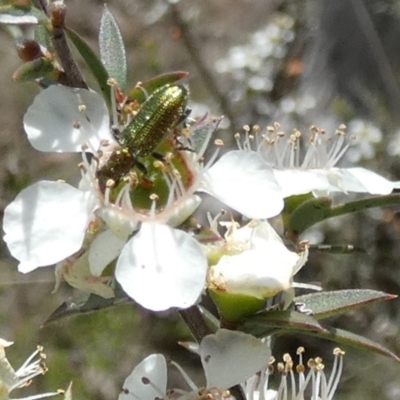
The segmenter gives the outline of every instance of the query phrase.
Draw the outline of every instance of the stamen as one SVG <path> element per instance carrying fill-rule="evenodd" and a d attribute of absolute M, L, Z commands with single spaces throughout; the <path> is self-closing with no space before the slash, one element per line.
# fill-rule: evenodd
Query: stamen
<path fill-rule="evenodd" d="M 116 90 L 117 83 L 115 79 L 111 78 L 107 79 L 107 84 L 112 87 L 111 88 L 111 101 L 112 121 L 112 125 L 114 126 L 118 126 L 117 106 L 115 90 Z"/>
<path fill-rule="evenodd" d="M 111 192 L 111 188 L 108 181 L 107 182 L 104 195 L 104 205 L 107 207 L 111 205 L 113 203 L 110 200 Z"/>
<path fill-rule="evenodd" d="M 241 140 L 241 136 L 239 132 L 235 133 L 234 138 L 236 141 L 237 146 L 239 150 L 244 150 L 245 148 L 243 147 L 240 138 Z"/>
<path fill-rule="evenodd" d="M 204 167 L 206 170 L 211 167 L 214 163 L 219 154 L 219 148 L 217 148 L 214 153 L 210 158 L 205 167 Z M 201 164 L 199 167 L 201 168 Z M 202 172 L 201 170 L 200 172 Z"/>
<path fill-rule="evenodd" d="M 346 353 L 339 348 L 335 348 L 333 352 L 335 356 L 330 377 L 328 384 L 328 400 L 332 400 L 335 392 L 339 383 L 342 374 L 343 368 L 343 357 Z"/>
<path fill-rule="evenodd" d="M 175 366 L 177 369 L 181 374 L 183 378 L 191 389 L 193 391 L 198 391 L 198 389 L 196 385 L 195 384 L 186 373 L 180 366 L 180 365 L 171 360 L 169 361 L 171 365 Z"/>
<path fill-rule="evenodd" d="M 156 208 L 158 199 L 159 201 L 159 196 L 156 194 L 154 193 L 149 196 L 149 197 L 152 202 L 150 210 L 150 216 L 154 218 L 156 214 Z"/>

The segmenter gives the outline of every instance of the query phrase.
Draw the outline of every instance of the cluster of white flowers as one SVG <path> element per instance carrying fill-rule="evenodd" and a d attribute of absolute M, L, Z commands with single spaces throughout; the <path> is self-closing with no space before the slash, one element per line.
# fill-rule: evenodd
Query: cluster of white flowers
<path fill-rule="evenodd" d="M 122 391 L 118 400 L 176 399 L 187 400 L 199 400 L 203 399 L 216 400 L 235 400 L 228 389 L 238 384 L 244 400 L 269 400 L 306 399 L 332 400 L 342 373 L 344 352 L 339 349 L 334 350 L 335 358 L 330 376 L 327 378 L 321 358 L 310 359 L 307 363 L 308 371 L 303 362 L 304 347 L 298 349 L 299 362 L 296 366 L 289 354 L 285 354 L 283 362 L 277 363 L 276 368 L 281 377 L 278 390 L 269 387 L 270 378 L 275 369 L 274 362 L 269 346 L 264 342 L 244 333 L 221 329 L 215 334 L 206 336 L 201 342 L 196 350 L 200 356 L 206 379 L 205 387 L 197 387 L 180 366 L 173 362 L 170 363 L 178 368 L 190 389 L 186 390 L 178 389 L 167 389 L 167 362 L 162 354 L 152 354 L 142 361 L 125 380 Z"/>
<path fill-rule="evenodd" d="M 106 297 L 114 296 L 109 277 L 102 275 L 106 266 L 116 259 L 115 277 L 126 293 L 145 308 L 157 311 L 173 307 L 186 308 L 197 302 L 207 284 L 219 290 L 267 298 L 290 288 L 293 276 L 307 260 L 306 250 L 299 255 L 288 250 L 265 219 L 280 214 L 286 197 L 301 193 L 362 192 L 386 194 L 399 186 L 364 168 L 339 169 L 334 166 L 346 150 L 344 127 L 340 127 L 333 140 L 326 138 L 325 132 L 313 126 L 305 159 L 300 163 L 300 131 L 295 131 L 287 138 L 277 123 L 261 134 L 259 127 L 245 128 L 244 137 L 237 135 L 238 149 L 225 153 L 214 163 L 203 164 L 203 152 L 219 122 L 202 120 L 192 128 L 186 141 L 193 144 L 201 136 L 200 144 L 195 146 L 197 152 L 181 151 L 179 160 L 184 166 L 183 173 L 175 167 L 173 158 L 168 169 L 161 162 L 163 179 L 167 184 L 167 197 L 162 207 L 158 207 L 158 194 L 151 194 L 148 208 L 136 207 L 134 184 L 128 180 L 116 194 L 112 187 L 100 188 L 96 173 L 103 161 L 118 144 L 110 129 L 110 123 L 106 105 L 99 95 L 87 90 L 53 86 L 39 93 L 24 117 L 24 126 L 31 144 L 38 150 L 50 152 L 83 152 L 82 179 L 77 189 L 64 182 L 41 181 L 23 190 L 5 210 L 4 222 L 5 240 L 13 256 L 19 260 L 19 271 L 26 273 L 40 267 L 56 264 L 58 281 L 62 276 L 73 286 Z M 175 227 L 191 215 L 201 202 L 198 192 L 206 192 L 253 221 L 239 230 L 233 223 L 225 237 L 213 246 L 201 245 L 192 235 Z M 217 264 L 208 262 L 217 249 L 221 255 Z M 82 149 L 94 153 L 91 163 Z"/>
<path fill-rule="evenodd" d="M 277 123 L 262 130 L 257 126 L 244 128 L 242 134 L 235 134 L 238 149 L 225 152 L 219 158 L 219 146 L 209 162 L 204 162 L 204 152 L 220 121 L 206 118 L 180 130 L 181 136 L 165 140 L 165 159 L 147 162 L 141 174 L 131 170 L 121 178 L 109 179 L 117 165 L 111 165 L 109 159 L 125 151 L 112 131 L 106 104 L 99 95 L 88 90 L 54 85 L 42 91 L 36 98 L 24 117 L 24 126 L 30 142 L 37 150 L 51 152 L 78 152 L 82 153 L 81 180 L 77 188 L 63 182 L 40 181 L 21 191 L 4 212 L 5 240 L 11 253 L 19 262 L 18 271 L 27 273 L 37 268 L 56 264 L 57 286 L 62 278 L 76 288 L 107 298 L 114 297 L 114 276 L 105 276 L 106 266 L 114 265 L 115 279 L 129 297 L 149 310 L 160 311 L 174 307 L 186 309 L 199 302 L 206 287 L 214 301 L 219 296 L 246 296 L 262 303 L 280 293 L 285 293 L 284 308 L 293 300 L 294 276 L 307 261 L 308 247 L 306 242 L 300 243 L 296 252 L 290 250 L 267 220 L 282 213 L 286 197 L 311 193 L 315 196 L 353 192 L 385 195 L 400 187 L 400 182 L 392 182 L 364 168 L 339 168 L 335 166 L 349 147 L 344 126 L 340 126 L 332 138 L 322 130 L 312 126 L 306 149 L 302 153 L 303 135 L 295 129 L 290 135 L 285 134 Z M 198 388 L 179 367 L 191 390 L 167 390 L 166 360 L 161 354 L 151 355 L 139 364 L 127 379 L 119 400 L 160 398 L 167 399 L 233 399 L 229 389 L 237 386 L 246 400 L 281 400 L 289 397 L 288 376 L 292 398 L 305 398 L 304 392 L 311 388 L 312 398 L 331 400 L 341 374 L 342 360 L 340 350 L 331 377 L 327 382 L 320 358 L 309 362 L 310 372 L 305 376 L 301 353 L 296 387 L 292 361 L 288 356 L 277 366 L 283 378 L 277 391 L 268 388 L 268 378 L 272 369 L 269 343 L 243 333 L 221 329 L 214 335 L 207 335 L 196 349 L 201 358 L 207 381 L 206 388 Z M 218 217 L 210 221 L 211 242 L 203 241 L 179 227 L 201 204 L 200 192 L 207 193 L 241 214 L 247 222 L 241 225 L 235 221 L 218 222 Z M 41 371 L 38 363 L 27 373 L 14 373 L 2 378 L 6 397 L 10 391 Z M 244 314 L 234 309 L 231 321 L 239 320 Z M 98 177 L 106 167 L 106 179 Z"/>
<path fill-rule="evenodd" d="M 268 25 L 254 33 L 249 39 L 249 42 L 241 46 L 235 46 L 230 48 L 228 53 L 225 57 L 218 60 L 215 65 L 216 70 L 222 74 L 231 73 L 233 78 L 241 82 L 248 82 L 248 84 L 254 91 L 268 91 L 272 89 L 274 76 L 277 71 L 277 60 L 283 59 L 287 51 L 287 46 L 294 38 L 293 26 L 294 20 L 287 15 L 281 14 L 277 14 L 273 20 Z"/>

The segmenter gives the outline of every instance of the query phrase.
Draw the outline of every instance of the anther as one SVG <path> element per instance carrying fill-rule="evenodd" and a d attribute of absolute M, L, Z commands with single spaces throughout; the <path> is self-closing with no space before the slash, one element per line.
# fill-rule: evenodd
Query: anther
<path fill-rule="evenodd" d="M 153 193 L 149 196 L 150 200 L 154 201 L 158 201 L 159 200 L 159 196 L 155 193 Z"/>
<path fill-rule="evenodd" d="M 112 87 L 117 85 L 117 82 L 114 78 L 110 78 L 107 80 L 107 84 Z"/>

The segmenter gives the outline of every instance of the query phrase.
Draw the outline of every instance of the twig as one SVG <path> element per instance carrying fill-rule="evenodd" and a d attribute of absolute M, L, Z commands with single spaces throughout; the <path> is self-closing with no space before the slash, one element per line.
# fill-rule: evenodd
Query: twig
<path fill-rule="evenodd" d="M 70 87 L 83 88 L 87 89 L 88 88 L 74 59 L 68 44 L 64 30 L 64 26 L 66 11 L 66 6 L 60 2 L 52 3 L 52 7 L 50 11 L 52 26 L 53 27 L 52 38 L 53 45 L 57 54 L 61 65 L 65 73 L 65 79 L 62 83 Z"/>
<path fill-rule="evenodd" d="M 198 306 L 193 306 L 187 309 L 181 310 L 179 312 L 182 318 L 190 330 L 194 337 L 195 337 L 196 341 L 200 343 L 203 338 L 208 335 L 213 333 L 213 332 L 206 323 Z"/>

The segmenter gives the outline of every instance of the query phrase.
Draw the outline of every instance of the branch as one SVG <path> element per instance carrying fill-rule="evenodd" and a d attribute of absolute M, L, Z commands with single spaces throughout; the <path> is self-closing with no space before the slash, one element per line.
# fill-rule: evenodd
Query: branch
<path fill-rule="evenodd" d="M 74 59 L 68 44 L 64 30 L 64 26 L 66 11 L 66 7 L 63 3 L 57 2 L 52 5 L 50 13 L 53 30 L 52 35 L 52 42 L 62 67 L 65 73 L 65 81 L 60 82 L 67 86 L 79 88 L 88 88 Z"/>

